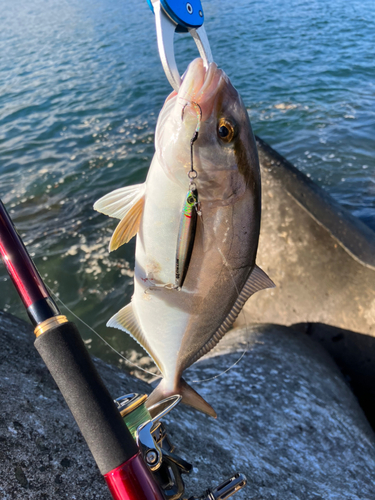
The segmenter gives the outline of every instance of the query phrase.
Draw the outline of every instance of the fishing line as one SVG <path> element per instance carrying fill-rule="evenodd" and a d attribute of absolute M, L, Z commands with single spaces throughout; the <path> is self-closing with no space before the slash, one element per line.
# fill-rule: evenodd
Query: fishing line
<path fill-rule="evenodd" d="M 62 304 L 65 309 L 84 325 L 90 330 L 105 344 L 114 352 L 124 360 L 134 366 L 140 370 L 153 376 L 154 377 L 158 375 L 158 373 L 154 373 L 147 370 L 141 367 L 124 356 L 120 353 L 112 346 L 97 332 L 89 325 L 72 311 L 51 289 L 51 288 L 47 286 L 49 290 L 54 297 L 56 299 Z"/>
<path fill-rule="evenodd" d="M 190 189 L 196 189 L 195 180 L 198 174 L 194 168 L 194 153 L 193 149 L 195 141 L 197 140 L 201 124 L 202 116 L 202 110 L 199 104 L 193 101 L 190 101 L 185 104 L 182 109 L 181 116 L 181 120 L 183 120 L 185 108 L 190 105 L 193 105 L 197 114 L 198 121 L 195 130 L 194 134 L 190 142 L 190 146 L 191 166 L 188 175 L 190 182 Z"/>
<path fill-rule="evenodd" d="M 249 341 L 248 341 L 244 350 L 241 354 L 240 356 L 232 365 L 222 372 L 212 377 L 204 379 L 200 379 L 189 381 L 189 383 L 195 383 L 206 382 L 214 380 L 230 371 L 234 367 L 239 364 L 248 351 L 249 345 Z M 242 309 L 240 314 L 243 314 L 245 321 L 245 325 L 247 331 L 248 327 L 246 315 L 244 309 Z"/>

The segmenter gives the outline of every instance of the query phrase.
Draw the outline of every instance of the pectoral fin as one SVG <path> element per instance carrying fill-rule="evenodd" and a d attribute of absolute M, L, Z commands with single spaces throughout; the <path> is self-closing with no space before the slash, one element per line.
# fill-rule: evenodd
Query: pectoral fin
<path fill-rule="evenodd" d="M 94 209 L 111 217 L 121 219 L 121 221 L 117 227 L 111 239 L 109 247 L 109 251 L 115 250 L 123 244 L 128 242 L 132 237 L 136 235 L 139 229 L 144 204 L 145 194 L 145 183 L 118 189 L 106 195 L 97 201 L 94 205 Z"/>
<path fill-rule="evenodd" d="M 123 244 L 129 242 L 132 237 L 136 235 L 139 229 L 141 218 L 143 212 L 144 202 L 144 196 L 142 196 L 130 209 L 123 218 L 118 225 L 115 230 L 110 241 L 109 248 L 110 252 L 117 249 Z"/>
<path fill-rule="evenodd" d="M 231 310 L 219 328 L 206 344 L 202 347 L 189 363 L 189 366 L 199 359 L 213 348 L 229 330 L 238 316 L 247 300 L 258 291 L 269 288 L 273 288 L 276 286 L 264 271 L 255 265 L 245 284 L 240 293 Z"/>
<path fill-rule="evenodd" d="M 116 328 L 126 332 L 134 338 L 137 342 L 150 356 L 152 358 L 159 369 L 162 373 L 161 365 L 156 356 L 153 352 L 142 330 L 134 313 L 133 308 L 131 302 L 129 304 L 116 313 L 107 323 L 106 326 Z"/>
<path fill-rule="evenodd" d="M 145 188 L 145 184 L 138 184 L 114 190 L 96 201 L 93 207 L 95 210 L 111 217 L 116 218 L 121 220 L 135 203 L 144 195 Z"/>

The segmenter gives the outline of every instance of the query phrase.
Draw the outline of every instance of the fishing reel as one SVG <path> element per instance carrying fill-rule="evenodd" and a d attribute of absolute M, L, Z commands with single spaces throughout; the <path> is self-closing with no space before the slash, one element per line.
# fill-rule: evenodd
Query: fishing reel
<path fill-rule="evenodd" d="M 178 395 L 169 397 L 147 409 L 145 405 L 147 399 L 147 395 L 129 394 L 115 400 L 118 409 L 132 435 L 136 441 L 146 463 L 152 473 L 162 492 L 165 500 L 178 500 L 182 498 L 185 491 L 185 486 L 181 475 L 190 473 L 193 466 L 175 453 L 175 448 L 171 443 L 161 419 L 179 403 L 182 397 Z M 193 496 L 188 500 L 225 500 L 244 487 L 247 482 L 246 477 L 242 474 L 237 473 L 214 489 L 209 489 L 199 497 Z"/>

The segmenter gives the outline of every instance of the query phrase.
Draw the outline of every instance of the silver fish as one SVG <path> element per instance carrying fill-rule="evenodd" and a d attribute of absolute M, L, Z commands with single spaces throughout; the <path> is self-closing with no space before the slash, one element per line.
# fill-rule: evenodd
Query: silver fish
<path fill-rule="evenodd" d="M 210 405 L 180 377 L 184 370 L 213 348 L 230 328 L 248 298 L 257 291 L 274 286 L 273 282 L 255 263 L 260 228 L 261 198 L 260 172 L 256 146 L 247 112 L 242 100 L 224 72 L 212 62 L 206 72 L 201 59 L 196 59 L 189 66 L 178 94 L 174 92 L 168 97 L 158 119 L 155 142 L 156 151 L 145 183 L 116 190 L 100 199 L 94 206 L 96 210 L 121 220 L 112 237 L 109 250 L 116 249 L 137 233 L 134 293 L 131 302 L 108 321 L 107 325 L 128 332 L 150 355 L 164 377 L 147 401 L 150 405 L 172 394 L 181 394 L 184 402 L 212 416 L 217 415 Z M 194 181 L 199 196 L 200 210 L 196 223 L 194 243 L 182 288 L 174 286 L 175 280 L 176 244 L 180 229 L 181 211 L 189 186 L 188 174 L 191 167 L 191 141 L 197 126 L 197 104 L 202 114 L 199 132 L 193 148 L 193 161 L 197 177 Z M 184 107 L 183 120 L 180 113 Z"/>

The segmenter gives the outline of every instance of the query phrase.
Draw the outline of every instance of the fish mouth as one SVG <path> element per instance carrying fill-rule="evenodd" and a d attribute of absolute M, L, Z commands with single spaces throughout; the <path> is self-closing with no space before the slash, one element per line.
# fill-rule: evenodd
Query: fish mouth
<path fill-rule="evenodd" d="M 218 68 L 215 63 L 211 63 L 207 69 L 203 66 L 203 60 L 199 58 L 191 62 L 182 78 L 182 83 L 178 92 L 173 91 L 166 100 L 158 119 L 155 137 L 155 145 L 157 157 L 167 175 L 182 186 L 186 186 L 187 170 L 191 165 L 190 159 L 191 139 L 202 123 L 211 124 L 211 116 L 216 125 L 216 116 L 221 100 L 218 96 L 221 96 L 223 88 L 229 81 L 224 72 Z M 176 165 L 184 166 L 179 170 Z"/>
<path fill-rule="evenodd" d="M 182 84 L 178 93 L 178 101 L 182 107 L 186 107 L 188 112 L 196 116 L 196 112 L 193 107 L 186 106 L 186 104 L 195 103 L 200 106 L 202 114 L 202 120 L 207 120 L 212 113 L 217 95 L 224 81 L 224 73 L 214 62 L 210 63 L 207 71 L 204 66 L 202 58 L 198 58 L 191 62 L 183 77 Z"/>

